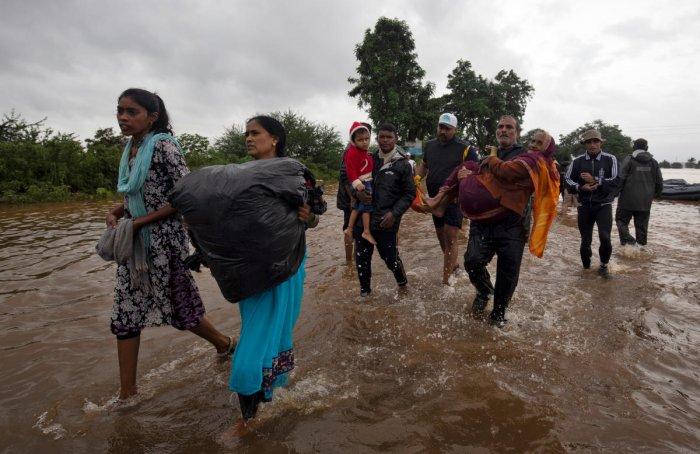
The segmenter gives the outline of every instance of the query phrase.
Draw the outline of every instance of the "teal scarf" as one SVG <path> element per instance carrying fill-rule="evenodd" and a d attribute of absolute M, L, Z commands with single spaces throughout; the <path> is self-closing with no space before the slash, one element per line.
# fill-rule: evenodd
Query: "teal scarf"
<path fill-rule="evenodd" d="M 117 186 L 118 192 L 128 195 L 129 199 L 129 212 L 133 218 L 148 215 L 146 208 L 144 198 L 144 184 L 150 168 L 155 144 L 162 140 L 168 140 L 174 143 L 180 149 L 179 145 L 177 141 L 172 135 L 165 133 L 160 133 L 156 134 L 150 133 L 144 137 L 135 157 L 133 167 L 129 167 L 130 154 L 133 138 L 129 139 L 123 151 L 120 162 Z M 148 252 L 150 249 L 150 226 L 146 225 L 140 229 L 140 234 L 148 256 Z"/>

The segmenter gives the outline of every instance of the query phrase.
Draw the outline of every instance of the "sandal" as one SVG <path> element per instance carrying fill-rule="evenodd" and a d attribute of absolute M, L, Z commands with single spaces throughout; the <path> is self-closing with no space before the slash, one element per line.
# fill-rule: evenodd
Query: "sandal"
<path fill-rule="evenodd" d="M 229 343 L 225 351 L 221 352 L 217 352 L 217 357 L 220 359 L 227 359 L 234 351 L 236 347 L 236 343 L 234 340 L 233 336 L 229 336 Z"/>

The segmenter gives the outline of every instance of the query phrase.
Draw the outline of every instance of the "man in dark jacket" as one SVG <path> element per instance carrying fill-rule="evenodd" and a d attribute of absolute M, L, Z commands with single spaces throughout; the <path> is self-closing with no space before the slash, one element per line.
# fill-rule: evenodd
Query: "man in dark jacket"
<path fill-rule="evenodd" d="M 377 243 L 377 248 L 380 256 L 393 273 L 398 285 L 404 287 L 407 283 L 407 277 L 397 249 L 397 234 L 402 216 L 410 206 L 415 196 L 415 188 L 412 169 L 405 151 L 396 145 L 397 139 L 396 128 L 390 124 L 384 124 L 378 130 L 379 151 L 373 155 L 374 163 L 372 180 L 373 188 L 372 195 L 368 197 L 364 192 L 353 192 L 363 202 L 372 204 L 374 209 L 371 215 L 371 233 Z M 355 259 L 361 290 L 361 296 L 366 297 L 371 293 L 371 260 L 375 246 L 362 238 L 362 225 L 360 221 L 354 226 L 353 235 L 355 242 Z"/>
<path fill-rule="evenodd" d="M 647 244 L 647 232 L 651 206 L 653 198 L 660 196 L 663 186 L 663 180 L 660 168 L 657 162 L 648 151 L 648 142 L 644 139 L 638 139 L 633 142 L 634 152 L 626 158 L 621 167 L 620 176 L 620 186 L 621 190 L 615 215 L 615 219 L 622 245 L 629 244 L 638 244 L 643 246 Z M 634 217 L 635 237 L 631 236 L 628 226 L 631 219 Z"/>
<path fill-rule="evenodd" d="M 597 224 L 600 243 L 599 251 L 600 261 L 599 275 L 609 280 L 610 276 L 607 266 L 612 253 L 611 233 L 612 227 L 612 203 L 618 191 L 619 186 L 618 165 L 617 158 L 613 155 L 602 151 L 603 140 L 599 131 L 592 129 L 583 133 L 582 141 L 586 148 L 586 153 L 574 158 L 568 168 L 564 180 L 569 192 L 577 194 L 579 203 L 578 212 L 578 226 L 581 236 L 580 255 L 584 269 L 590 268 L 592 253 L 591 247 L 593 230 L 593 226 Z"/>
<path fill-rule="evenodd" d="M 437 138 L 427 141 L 423 147 L 423 159 L 421 164 L 417 169 L 418 183 L 422 177 L 426 177 L 426 185 L 429 197 L 435 197 L 446 180 L 456 167 L 460 165 L 466 160 L 478 161 L 478 156 L 469 144 L 462 141 L 456 137 L 457 127 L 457 119 L 453 114 L 443 113 L 438 119 Z M 458 267 L 458 233 L 462 226 L 463 216 L 459 206 L 455 202 L 447 205 L 443 216 L 438 217 L 433 215 L 435 230 L 443 255 L 443 284 L 449 284 L 449 278 Z"/>
<path fill-rule="evenodd" d="M 494 294 L 494 305 L 490 317 L 490 323 L 500 327 L 506 323 L 505 312 L 517 285 L 524 248 L 527 239 L 530 213 L 528 209 L 524 217 L 514 212 L 509 213 L 504 219 L 488 223 L 471 221 L 468 244 L 464 259 L 465 268 L 477 293 L 472 306 L 472 313 L 476 316 L 482 316 L 491 294 Z M 517 142 L 520 130 L 517 120 L 511 116 L 503 116 L 498 123 L 496 135 L 499 145 L 496 155 L 502 160 L 511 160 L 527 151 Z M 498 256 L 497 263 L 495 287 L 492 283 L 486 266 L 493 259 L 494 255 Z"/>

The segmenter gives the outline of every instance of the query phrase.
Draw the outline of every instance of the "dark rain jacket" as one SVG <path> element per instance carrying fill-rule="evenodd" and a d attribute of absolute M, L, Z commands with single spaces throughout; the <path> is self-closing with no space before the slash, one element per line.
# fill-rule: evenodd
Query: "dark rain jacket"
<path fill-rule="evenodd" d="M 660 196 L 663 186 L 663 180 L 660 168 L 657 162 L 648 151 L 641 150 L 635 150 L 632 155 L 627 156 L 623 162 L 620 172 L 620 193 L 618 203 L 618 208 L 631 211 L 649 211 L 654 197 Z"/>
<path fill-rule="evenodd" d="M 528 151 L 521 144 L 517 143 L 508 148 L 503 148 L 499 147 L 497 151 L 497 157 L 503 161 L 509 161 L 513 159 L 522 154 L 526 153 Z"/>
<path fill-rule="evenodd" d="M 347 174 L 344 162 L 345 158 L 345 154 L 350 146 L 348 145 L 345 150 L 343 154 L 341 159 L 339 176 L 338 183 L 338 188 L 336 200 L 336 204 L 337 208 L 344 211 L 352 209 L 352 204 L 350 195 L 347 191 L 351 188 L 347 178 Z"/>
<path fill-rule="evenodd" d="M 565 175 L 565 182 L 568 192 L 578 194 L 578 199 L 581 206 L 588 207 L 595 207 L 612 203 L 618 192 L 619 184 L 618 165 L 617 158 L 613 155 L 602 151 L 593 159 L 588 152 L 574 158 L 569 166 Z M 587 191 L 579 190 L 585 183 L 581 177 L 583 172 L 588 172 L 595 178 L 598 183 L 598 187 L 593 191 Z"/>
<path fill-rule="evenodd" d="M 379 227 L 383 215 L 389 211 L 393 212 L 394 222 L 393 226 L 390 230 L 396 232 L 399 228 L 401 218 L 413 201 L 416 192 L 412 168 L 408 160 L 408 154 L 397 145 L 396 149 L 397 153 L 393 156 L 392 160 L 385 165 L 377 152 L 372 155 L 374 162 L 372 182 L 373 198 L 372 204 L 374 209 L 371 215 L 371 230 L 384 230 Z"/>

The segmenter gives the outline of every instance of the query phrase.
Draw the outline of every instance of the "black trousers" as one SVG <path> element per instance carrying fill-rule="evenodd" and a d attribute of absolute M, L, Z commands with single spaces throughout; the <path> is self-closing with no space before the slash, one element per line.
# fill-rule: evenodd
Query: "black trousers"
<path fill-rule="evenodd" d="M 399 285 L 406 285 L 407 279 L 404 268 L 397 249 L 397 236 L 396 232 L 381 230 L 371 230 L 371 234 L 375 239 L 377 243 L 377 249 L 380 256 L 387 266 L 393 273 L 396 280 Z M 374 245 L 373 245 L 361 237 L 362 229 L 357 227 L 353 230 L 353 234 L 355 241 L 355 260 L 361 291 L 366 292 L 371 291 L 371 283 L 372 267 L 371 263 L 374 250 Z"/>
<path fill-rule="evenodd" d="M 494 307 L 491 317 L 495 319 L 504 319 L 506 309 L 518 283 L 520 269 L 527 233 L 523 224 L 523 218 L 514 213 L 503 220 L 497 222 L 485 224 L 471 221 L 468 245 L 464 257 L 464 265 L 471 282 L 476 289 L 478 298 L 485 302 L 490 294 L 494 294 Z M 498 255 L 495 288 L 491 281 L 490 275 L 486 267 L 495 255 Z"/>
<path fill-rule="evenodd" d="M 647 245 L 647 238 L 648 226 L 650 215 L 650 211 L 645 211 L 629 210 L 621 209 L 618 205 L 615 216 L 615 219 L 619 234 L 621 244 L 624 245 L 637 243 L 641 245 Z M 632 218 L 634 218 L 635 237 L 632 236 L 629 231 L 629 223 Z"/>
<path fill-rule="evenodd" d="M 584 267 L 589 267 L 591 263 L 592 252 L 591 247 L 594 225 L 597 225 L 600 243 L 599 252 L 600 260 L 602 264 L 608 264 L 612 251 L 611 235 L 612 225 L 612 208 L 611 204 L 590 207 L 582 206 L 578 207 L 578 226 L 581 237 L 580 254 Z"/>

